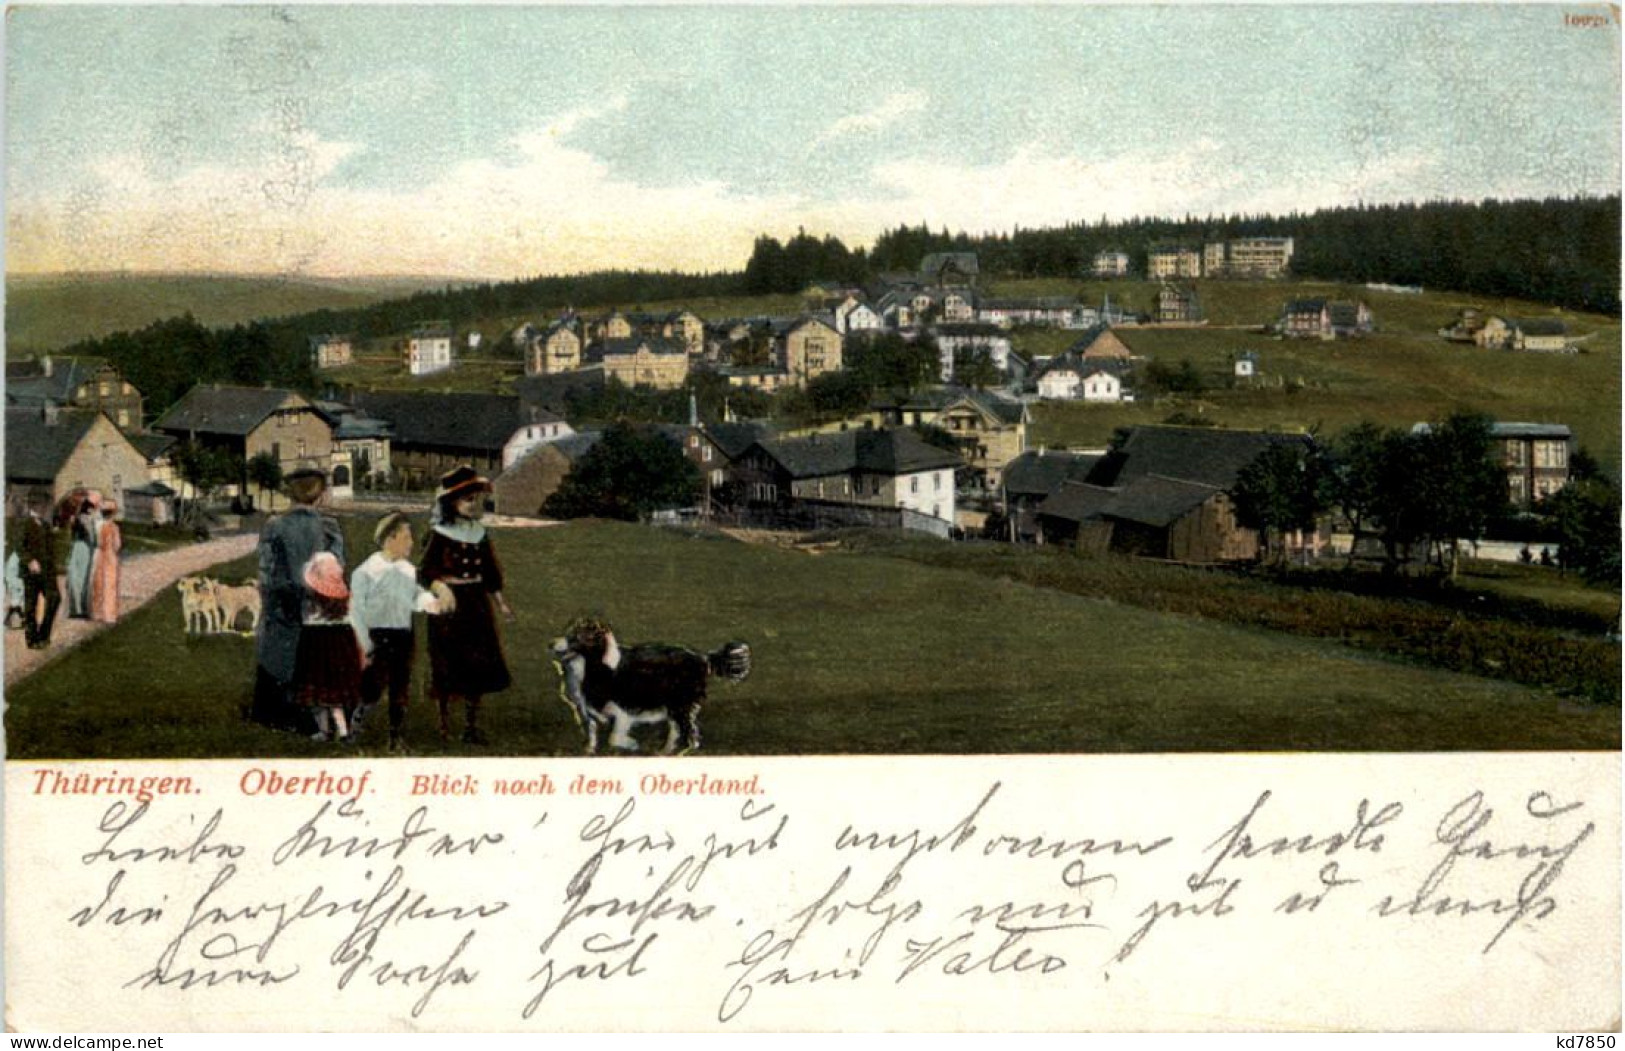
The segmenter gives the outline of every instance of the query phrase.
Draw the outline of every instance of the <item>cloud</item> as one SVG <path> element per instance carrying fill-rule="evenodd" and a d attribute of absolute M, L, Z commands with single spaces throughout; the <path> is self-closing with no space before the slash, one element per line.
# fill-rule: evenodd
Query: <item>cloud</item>
<path fill-rule="evenodd" d="M 839 118 L 817 136 L 815 144 L 824 144 L 854 135 L 871 134 L 882 130 L 914 114 L 925 111 L 929 103 L 928 95 L 919 91 L 905 91 L 890 95 L 872 110 Z"/>
<path fill-rule="evenodd" d="M 333 174 L 359 147 L 303 134 L 241 166 L 196 166 L 163 178 L 137 154 L 105 158 L 72 184 L 16 197 L 8 213 L 9 265 L 18 272 L 73 270 L 201 270 L 318 275 L 424 273 L 477 277 L 570 272 L 607 267 L 734 269 L 744 264 L 755 232 L 780 227 L 802 202 L 794 196 L 740 193 L 713 180 L 652 187 L 617 178 L 600 158 L 564 142 L 570 131 L 624 103 L 612 99 L 604 105 L 561 115 L 509 140 L 503 153 L 431 172 L 409 191 L 345 187 Z"/>

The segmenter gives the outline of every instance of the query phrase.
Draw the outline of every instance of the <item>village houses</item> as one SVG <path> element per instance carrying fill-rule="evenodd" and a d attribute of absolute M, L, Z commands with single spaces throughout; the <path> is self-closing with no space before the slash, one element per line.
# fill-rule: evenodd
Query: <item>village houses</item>
<path fill-rule="evenodd" d="M 95 410 L 104 413 L 119 429 L 128 433 L 140 432 L 144 425 L 143 411 L 144 403 L 140 391 L 127 381 L 116 366 L 101 357 L 52 355 L 6 363 L 6 395 L 8 404 L 42 407 L 48 404 Z"/>
<path fill-rule="evenodd" d="M 338 496 L 348 495 L 353 484 L 353 467 L 349 454 L 335 443 L 332 423 L 311 400 L 293 390 L 198 383 L 155 422 L 154 430 L 171 436 L 181 442 L 195 442 L 204 447 L 222 450 L 246 462 L 266 453 L 286 473 L 307 465 L 329 472 L 331 490 Z M 278 509 L 283 498 L 278 490 L 253 486 L 245 477 L 241 484 L 226 487 L 226 495 L 244 497 L 265 510 Z"/>
<path fill-rule="evenodd" d="M 126 505 L 142 503 L 128 495 L 149 485 L 147 459 L 102 411 L 49 405 L 7 405 L 5 428 L 6 515 L 13 518 L 25 514 L 30 497 L 37 494 L 57 503 L 76 489 L 92 490 Z"/>

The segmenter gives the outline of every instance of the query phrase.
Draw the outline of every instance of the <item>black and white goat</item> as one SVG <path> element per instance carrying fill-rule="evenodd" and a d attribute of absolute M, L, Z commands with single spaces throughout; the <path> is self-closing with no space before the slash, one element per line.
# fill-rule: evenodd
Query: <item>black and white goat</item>
<path fill-rule="evenodd" d="M 592 618 L 577 618 L 552 645 L 552 656 L 562 676 L 562 694 L 587 736 L 587 754 L 597 753 L 599 726 L 610 725 L 609 746 L 629 751 L 638 749 L 630 731 L 634 725 L 667 722 L 668 732 L 664 754 L 700 748 L 699 711 L 707 695 L 707 680 L 715 675 L 737 683 L 748 677 L 751 666 L 750 648 L 745 642 L 731 641 L 706 655 L 684 646 L 651 643 L 622 648 L 608 623 Z"/>

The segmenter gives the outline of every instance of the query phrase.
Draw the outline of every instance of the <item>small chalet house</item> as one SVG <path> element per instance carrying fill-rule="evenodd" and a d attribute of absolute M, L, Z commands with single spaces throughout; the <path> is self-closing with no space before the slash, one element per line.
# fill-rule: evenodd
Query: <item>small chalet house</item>
<path fill-rule="evenodd" d="M 1511 336 L 1508 346 L 1516 351 L 1558 353 L 1571 353 L 1575 350 L 1569 342 L 1569 334 L 1566 324 L 1560 319 L 1516 319 L 1511 322 Z"/>
<path fill-rule="evenodd" d="M 1038 396 L 1043 400 L 1078 400 L 1096 403 L 1119 403 L 1133 398 L 1125 383 L 1131 372 L 1131 365 L 1126 359 L 1111 357 L 1089 358 L 1082 354 L 1069 351 L 1051 360 L 1040 372 L 1037 381 Z"/>
<path fill-rule="evenodd" d="M 307 340 L 312 368 L 317 371 L 348 366 L 353 363 L 353 350 L 351 336 L 336 334 L 311 335 Z"/>
<path fill-rule="evenodd" d="M 686 345 L 677 340 L 660 337 L 607 338 L 598 344 L 595 351 L 607 378 L 614 378 L 628 386 L 645 386 L 660 390 L 679 389 L 687 381 L 689 369 L 689 353 Z"/>
<path fill-rule="evenodd" d="M 884 327 L 884 323 L 879 313 L 867 303 L 860 300 L 854 296 L 848 296 L 834 307 L 835 329 L 843 335 L 854 332 L 877 331 Z"/>
<path fill-rule="evenodd" d="M 35 359 L 6 363 L 6 391 L 8 404 L 41 407 L 48 404 L 101 411 L 124 432 L 140 432 L 143 427 L 143 397 L 137 389 L 123 378 L 118 368 L 102 358 L 47 355 Z"/>
<path fill-rule="evenodd" d="M 946 528 L 955 519 L 955 469 L 962 463 L 958 454 L 928 444 L 907 428 L 883 430 L 859 430 L 797 438 L 764 439 L 754 443 L 735 468 L 734 477 L 743 497 L 749 504 L 785 508 L 804 502 L 906 511 L 936 519 Z"/>
<path fill-rule="evenodd" d="M 329 471 L 332 490 L 343 496 L 353 483 L 351 458 L 334 442 L 333 423 L 308 399 L 293 390 L 201 384 L 194 386 L 154 424 L 154 430 L 174 437 L 181 442 L 194 441 L 206 447 L 222 449 L 246 461 L 268 452 L 285 473 L 302 466 L 315 465 Z M 249 495 L 261 506 L 271 510 L 279 506 L 280 493 L 262 489 L 248 494 L 246 478 L 241 487 L 229 487 L 226 495 Z"/>
<path fill-rule="evenodd" d="M 469 393 L 388 392 L 370 391 L 352 394 L 351 405 L 373 418 L 388 421 L 394 430 L 390 453 L 394 476 L 412 490 L 433 489 L 442 475 L 465 463 L 490 478 L 502 471 L 505 451 L 526 423 L 519 396 Z"/>
<path fill-rule="evenodd" d="M 1281 334 L 1290 338 L 1310 338 L 1329 340 L 1355 337 L 1367 334 L 1374 330 L 1374 319 L 1369 307 L 1363 302 L 1330 301 L 1319 298 L 1290 300 L 1284 305 L 1278 328 Z"/>
<path fill-rule="evenodd" d="M 406 369 L 410 375 L 425 375 L 451 368 L 453 364 L 452 353 L 453 332 L 448 325 L 426 325 L 414 330 L 408 338 L 404 355 Z"/>
<path fill-rule="evenodd" d="M 1014 542 L 1035 542 L 1041 539 L 1036 510 L 1045 500 L 1060 490 L 1064 482 L 1080 483 L 1086 481 L 1090 473 L 1103 457 L 1102 453 L 1075 453 L 1040 449 L 1023 453 L 1008 463 L 1001 479 L 1002 502 L 1009 525 L 1009 535 L 1004 538 Z"/>
<path fill-rule="evenodd" d="M 545 330 L 539 330 L 525 345 L 525 369 L 527 375 L 548 375 L 571 371 L 582 365 L 582 340 L 577 331 L 577 320 L 568 316 L 552 322 Z"/>
<path fill-rule="evenodd" d="M 778 365 L 790 376 L 790 384 L 803 387 L 807 381 L 829 372 L 841 371 L 843 364 L 843 343 L 841 335 L 832 324 L 809 316 L 800 318 L 785 329 L 778 343 Z"/>
<path fill-rule="evenodd" d="M 55 503 L 79 488 L 94 490 L 125 505 L 131 502 L 129 495 L 149 485 L 146 456 L 102 412 L 90 409 L 62 408 L 51 405 L 7 405 L 5 425 L 5 485 L 6 515 L 13 518 L 26 514 L 29 497 L 37 492 Z"/>
<path fill-rule="evenodd" d="M 951 323 L 936 326 L 933 331 L 941 356 L 940 377 L 943 383 L 952 382 L 955 357 L 961 352 L 984 351 L 1001 373 L 1007 373 L 1012 345 L 1008 332 L 997 325 L 988 323 Z"/>
<path fill-rule="evenodd" d="M 880 421 L 889 426 L 931 425 L 946 431 L 958 443 L 969 478 L 967 488 L 988 491 L 998 489 L 1006 465 L 1024 452 L 1030 418 L 1025 404 L 988 392 L 949 387 L 923 390 L 903 400 L 876 405 Z"/>
<path fill-rule="evenodd" d="M 391 445 L 394 434 L 393 425 L 385 420 L 375 418 L 347 404 L 331 401 L 317 401 L 316 408 L 332 423 L 334 444 L 349 455 L 355 484 L 360 485 L 365 481 L 380 482 L 390 479 L 392 472 Z"/>
<path fill-rule="evenodd" d="M 1202 564 L 1257 559 L 1261 544 L 1256 531 L 1239 526 L 1229 494 L 1241 470 L 1272 444 L 1307 441 L 1303 436 L 1215 429 L 1156 426 L 1134 428 L 1125 442 L 1095 465 L 1084 482 L 1067 481 L 1036 509 L 1044 541 L 1074 545 L 1086 551 L 1123 553 Z M 1287 538 L 1298 550 L 1312 553 L 1319 549 L 1319 535 Z"/>
<path fill-rule="evenodd" d="M 1154 316 L 1155 322 L 1167 324 L 1188 324 L 1204 321 L 1204 316 L 1199 295 L 1193 287 L 1183 285 L 1163 284 L 1159 290 Z"/>
<path fill-rule="evenodd" d="M 925 256 L 919 267 L 919 279 L 922 284 L 944 287 L 975 287 L 979 277 L 979 263 L 977 254 L 973 252 L 951 252 L 947 253 L 932 253 Z"/>

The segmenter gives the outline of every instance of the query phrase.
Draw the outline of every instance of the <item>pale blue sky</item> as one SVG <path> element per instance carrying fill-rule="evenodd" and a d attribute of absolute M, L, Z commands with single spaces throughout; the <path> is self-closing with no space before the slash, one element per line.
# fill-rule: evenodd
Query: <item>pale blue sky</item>
<path fill-rule="evenodd" d="M 739 267 L 757 231 L 789 236 L 798 225 L 863 244 L 888 224 L 923 221 L 976 231 L 1130 215 L 1305 209 L 1356 201 L 1617 192 L 1619 185 L 1619 29 L 1574 27 L 1565 18 L 1605 6 L 1081 7 L 567 7 L 11 8 L 6 39 L 8 255 L 12 269 L 181 269 L 504 276 L 602 266 Z"/>

